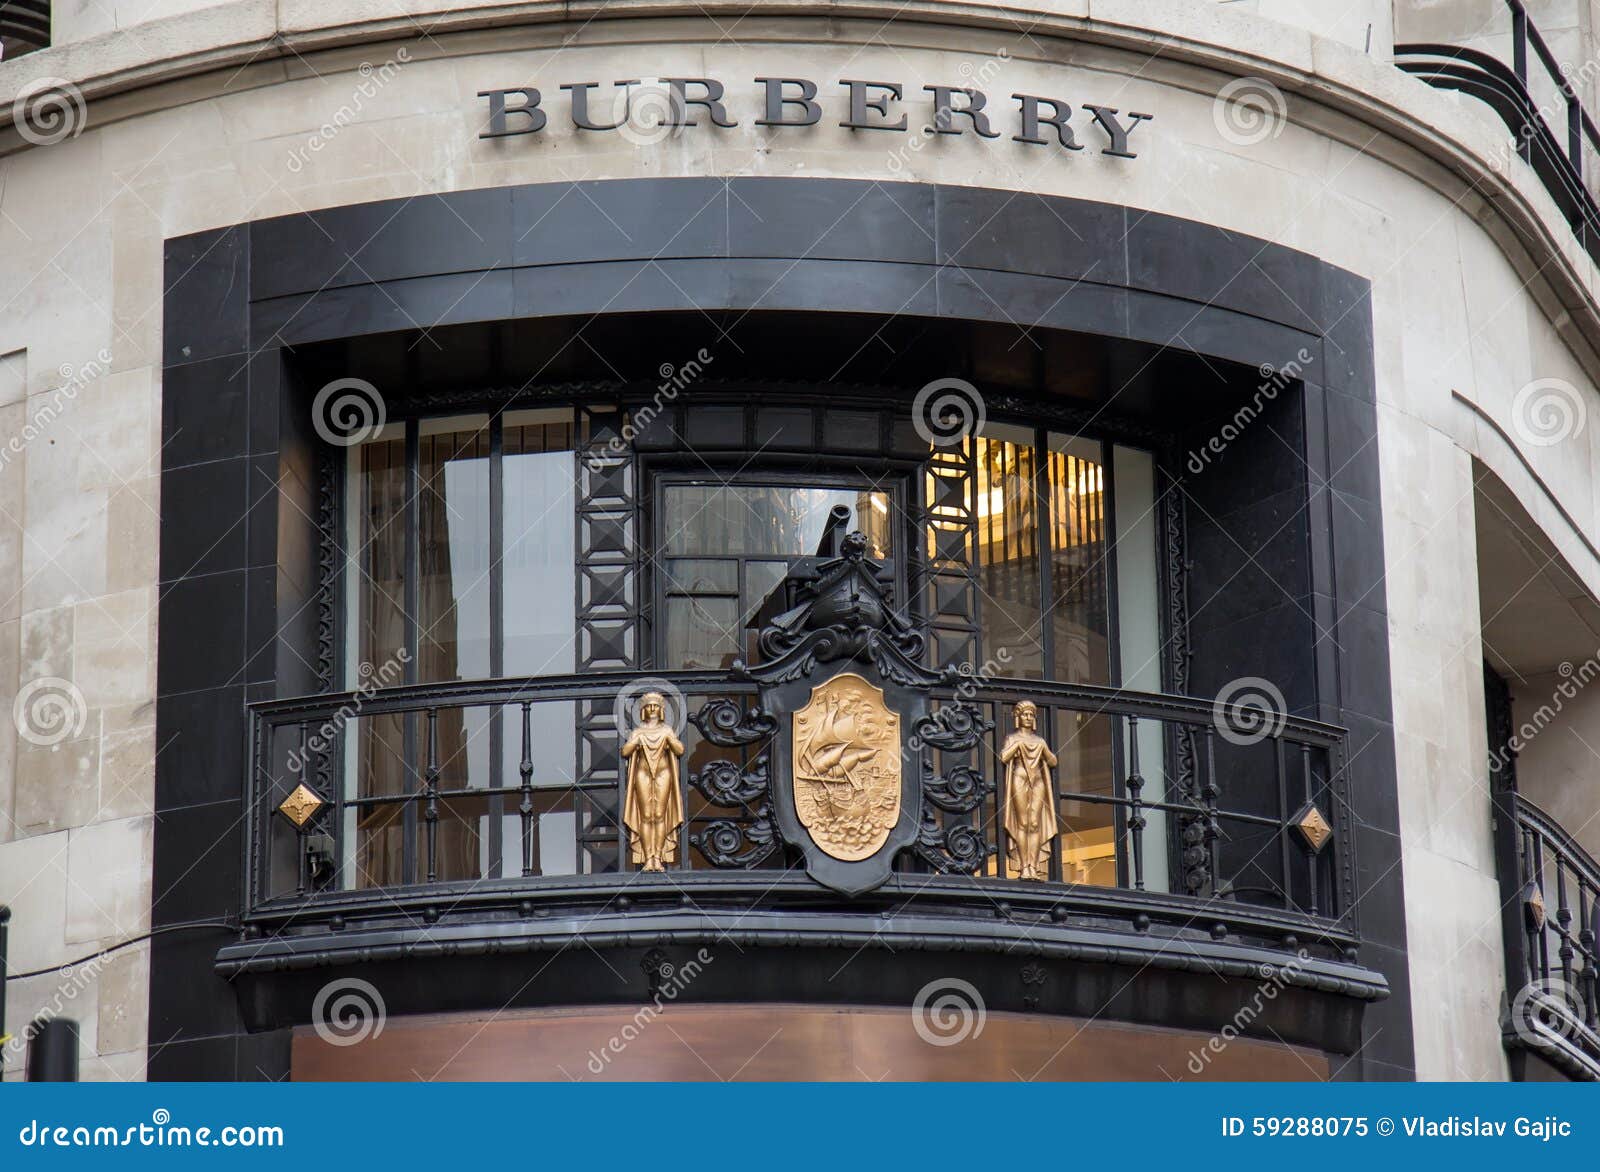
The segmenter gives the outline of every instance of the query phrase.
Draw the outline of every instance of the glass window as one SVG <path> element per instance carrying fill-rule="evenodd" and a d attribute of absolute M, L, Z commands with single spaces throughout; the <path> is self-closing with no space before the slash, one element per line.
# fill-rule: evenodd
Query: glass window
<path fill-rule="evenodd" d="M 356 688 L 370 678 L 409 683 L 572 672 L 575 622 L 573 414 L 562 410 L 397 423 L 350 453 L 348 497 L 352 534 L 348 596 L 353 636 L 346 686 Z M 520 783 L 521 732 L 519 711 L 445 706 L 438 710 L 436 729 L 441 791 L 496 788 Z M 499 797 L 469 795 L 442 800 L 436 863 L 440 879 L 469 879 L 521 871 L 520 821 Z M 354 720 L 347 767 L 350 795 L 356 799 L 418 792 L 427 755 L 426 720 L 415 713 Z M 416 881 L 422 831 L 413 804 L 358 807 L 349 814 L 347 873 L 359 887 Z M 540 704 L 533 708 L 533 734 L 540 748 L 536 785 L 570 788 L 576 737 L 570 705 Z M 540 861 L 545 870 L 573 869 L 575 821 L 568 798 L 565 809 L 551 809 L 538 823 Z"/>
<path fill-rule="evenodd" d="M 753 625 L 762 604 L 785 577 L 792 559 L 815 554 L 831 509 L 841 505 L 851 510 L 851 527 L 867 535 L 870 556 L 883 560 L 893 556 L 891 496 L 886 492 L 851 486 L 827 487 L 790 484 L 733 484 L 701 485 L 665 483 L 662 490 L 661 572 L 664 584 L 664 667 L 671 669 L 720 669 L 753 655 Z"/>
<path fill-rule="evenodd" d="M 1109 617 L 1106 592 L 1104 456 L 1099 442 L 992 423 L 976 441 L 978 611 L 985 656 L 993 657 L 1003 648 L 1010 655 L 1009 675 L 1082 683 L 1109 684 Z"/>

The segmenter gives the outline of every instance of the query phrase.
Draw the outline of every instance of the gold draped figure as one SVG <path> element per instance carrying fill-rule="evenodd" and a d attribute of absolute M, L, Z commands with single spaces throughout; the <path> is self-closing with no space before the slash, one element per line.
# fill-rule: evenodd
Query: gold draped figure
<path fill-rule="evenodd" d="M 632 863 L 642 864 L 642 870 L 659 872 L 677 859 L 678 831 L 683 822 L 683 805 L 679 782 L 679 764 L 685 748 L 665 719 L 666 704 L 660 692 L 645 693 L 640 703 L 640 723 L 633 728 L 621 750 L 627 773 L 624 822 L 630 834 Z"/>
<path fill-rule="evenodd" d="M 1004 742 L 1000 757 L 1006 772 L 1004 825 L 1009 838 L 1008 855 L 1011 866 L 1022 880 L 1048 880 L 1051 845 L 1059 830 L 1051 781 L 1058 759 L 1037 731 L 1038 708 L 1032 702 L 1022 701 L 1014 707 L 1015 729 Z"/>

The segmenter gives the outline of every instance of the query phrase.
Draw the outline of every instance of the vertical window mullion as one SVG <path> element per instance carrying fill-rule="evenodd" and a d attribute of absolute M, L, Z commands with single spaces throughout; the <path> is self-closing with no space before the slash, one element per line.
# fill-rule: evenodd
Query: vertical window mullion
<path fill-rule="evenodd" d="M 1039 611 L 1042 678 L 1049 679 L 1055 678 L 1055 662 L 1053 607 L 1054 603 L 1053 562 L 1054 535 L 1051 530 L 1053 517 L 1051 493 L 1049 434 L 1042 429 L 1035 431 L 1033 481 L 1034 511 L 1039 567 Z"/>
<path fill-rule="evenodd" d="M 504 508 L 503 499 L 503 413 L 497 412 L 491 416 L 489 442 L 489 652 L 491 677 L 501 678 L 505 671 L 503 605 Z M 497 794 L 488 800 L 488 856 L 485 875 L 498 878 L 503 872 L 503 799 Z M 503 787 L 504 743 L 503 708 L 496 706 L 490 709 L 490 753 L 489 786 L 497 790 Z"/>
<path fill-rule="evenodd" d="M 1100 446 L 1099 531 L 1103 553 L 1102 571 L 1098 577 L 1103 585 L 1107 630 L 1107 679 L 1116 687 L 1122 686 L 1123 678 L 1117 633 L 1118 616 L 1115 568 L 1115 505 L 1111 446 L 1103 441 Z M 1112 792 L 1116 798 L 1125 800 L 1127 796 L 1126 780 L 1128 748 L 1125 742 L 1129 733 L 1126 719 L 1111 717 Z M 1115 859 L 1118 886 L 1131 886 L 1129 851 L 1130 844 L 1126 809 L 1120 804 L 1114 807 Z"/>
<path fill-rule="evenodd" d="M 419 623 L 421 562 L 420 517 L 420 426 L 416 419 L 406 423 L 405 459 L 404 523 L 406 532 L 404 605 L 405 609 L 405 642 L 409 659 L 405 674 L 407 684 L 417 683 L 421 660 Z M 405 715 L 404 752 L 406 794 L 419 792 L 421 750 L 417 714 L 412 712 Z M 407 885 L 416 882 L 417 864 L 417 812 L 414 802 L 406 801 L 402 818 L 402 879 Z"/>

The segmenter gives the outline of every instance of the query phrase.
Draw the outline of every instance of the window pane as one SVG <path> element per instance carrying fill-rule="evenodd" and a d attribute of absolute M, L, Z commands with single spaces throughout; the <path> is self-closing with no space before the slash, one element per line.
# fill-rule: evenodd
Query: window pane
<path fill-rule="evenodd" d="M 1060 839 L 1063 881 L 1106 886 L 1117 886 L 1117 845 L 1115 839 L 1114 807 L 1103 803 L 1076 800 L 1073 793 L 1110 797 L 1116 794 L 1112 766 L 1110 717 L 1058 709 L 1054 720 L 1061 792 Z"/>
<path fill-rule="evenodd" d="M 793 559 L 815 554 L 831 510 L 841 505 L 851 510 L 850 528 L 866 534 L 870 555 L 881 560 L 893 556 L 890 494 L 852 487 L 737 484 L 717 486 L 667 485 L 662 492 L 665 638 L 664 666 L 673 669 L 726 668 L 737 657 L 755 657 L 750 627 L 762 603 L 785 577 Z"/>
<path fill-rule="evenodd" d="M 373 441 L 356 449 L 353 470 L 356 482 L 352 503 L 356 515 L 355 536 L 358 612 L 358 664 L 351 664 L 347 684 L 353 687 L 360 683 L 359 664 L 367 664 L 374 668 L 389 662 L 399 662 L 400 653 L 409 646 L 405 620 L 406 536 L 406 491 L 405 440 L 401 437 Z"/>
<path fill-rule="evenodd" d="M 486 420 L 470 429 L 435 431 L 425 425 L 419 442 L 418 531 L 419 579 L 418 583 L 419 679 L 428 680 L 481 678 L 490 675 L 489 622 L 490 582 L 489 432 Z"/>
<path fill-rule="evenodd" d="M 502 422 L 502 593 L 503 671 L 507 676 L 567 674 L 575 670 L 576 555 L 572 412 L 564 410 L 509 413 Z M 536 874 L 573 874 L 577 848 L 572 785 L 576 774 L 576 714 L 570 702 L 532 704 L 528 715 L 535 796 L 533 869 Z M 523 730 L 520 705 L 501 709 L 503 758 L 499 785 L 519 785 Z M 504 803 L 502 875 L 519 877 L 522 867 L 521 820 L 511 799 Z"/>
<path fill-rule="evenodd" d="M 355 532 L 357 662 L 347 665 L 347 687 L 357 687 L 388 663 L 400 663 L 409 652 L 410 637 L 405 608 L 407 572 L 407 493 L 406 446 L 402 428 L 394 428 L 395 435 L 364 444 L 352 453 L 352 508 Z M 421 784 L 418 775 L 406 758 L 406 718 L 397 714 L 356 720 L 346 729 L 356 753 L 351 774 L 357 796 L 368 797 L 405 794 Z M 358 887 L 391 885 L 404 882 L 402 805 L 366 807 L 351 814 L 354 850 L 345 870 L 348 884 Z"/>
<path fill-rule="evenodd" d="M 976 439 L 978 484 L 977 527 L 980 626 L 985 654 L 993 656 L 1004 647 L 1011 655 L 1010 673 L 1027 679 L 1044 676 L 1043 615 L 1035 451 L 1032 431 L 992 424 Z"/>
<path fill-rule="evenodd" d="M 1104 684 L 1110 683 L 1106 568 L 1104 476 L 1100 443 L 1052 434 L 1048 464 L 1051 567 L 1052 678 L 1066 682 Z"/>
<path fill-rule="evenodd" d="M 1163 683 L 1159 619 L 1159 571 L 1154 462 L 1148 452 L 1117 446 L 1113 450 L 1116 497 L 1114 544 L 1117 574 L 1120 670 L 1122 687 L 1148 692 L 1161 692 Z M 1160 803 L 1167 798 L 1165 739 L 1160 722 L 1141 721 L 1138 727 L 1140 771 L 1145 780 L 1144 800 Z M 1150 810 L 1145 835 L 1145 881 L 1149 890 L 1169 890 L 1166 812 Z"/>
<path fill-rule="evenodd" d="M 665 547 L 668 554 L 683 556 L 731 555 L 776 556 L 801 556 L 814 554 L 831 509 L 842 504 L 852 512 L 851 527 L 867 535 L 872 557 L 891 557 L 890 501 L 886 493 L 844 488 L 810 488 L 785 485 L 668 486 L 665 495 Z"/>
<path fill-rule="evenodd" d="M 724 668 L 742 654 L 743 634 L 739 619 L 737 598 L 703 597 L 670 597 L 667 601 L 667 661 L 678 668 L 691 670 Z"/>

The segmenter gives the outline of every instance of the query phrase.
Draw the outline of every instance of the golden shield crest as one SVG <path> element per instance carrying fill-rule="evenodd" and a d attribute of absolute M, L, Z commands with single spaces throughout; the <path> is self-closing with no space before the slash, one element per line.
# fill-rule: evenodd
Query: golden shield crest
<path fill-rule="evenodd" d="M 813 688 L 809 702 L 792 716 L 793 782 L 797 815 L 820 849 L 837 860 L 853 862 L 868 858 L 884 845 L 900 816 L 902 784 L 900 716 L 887 707 L 883 691 L 854 673 L 842 673 Z"/>

